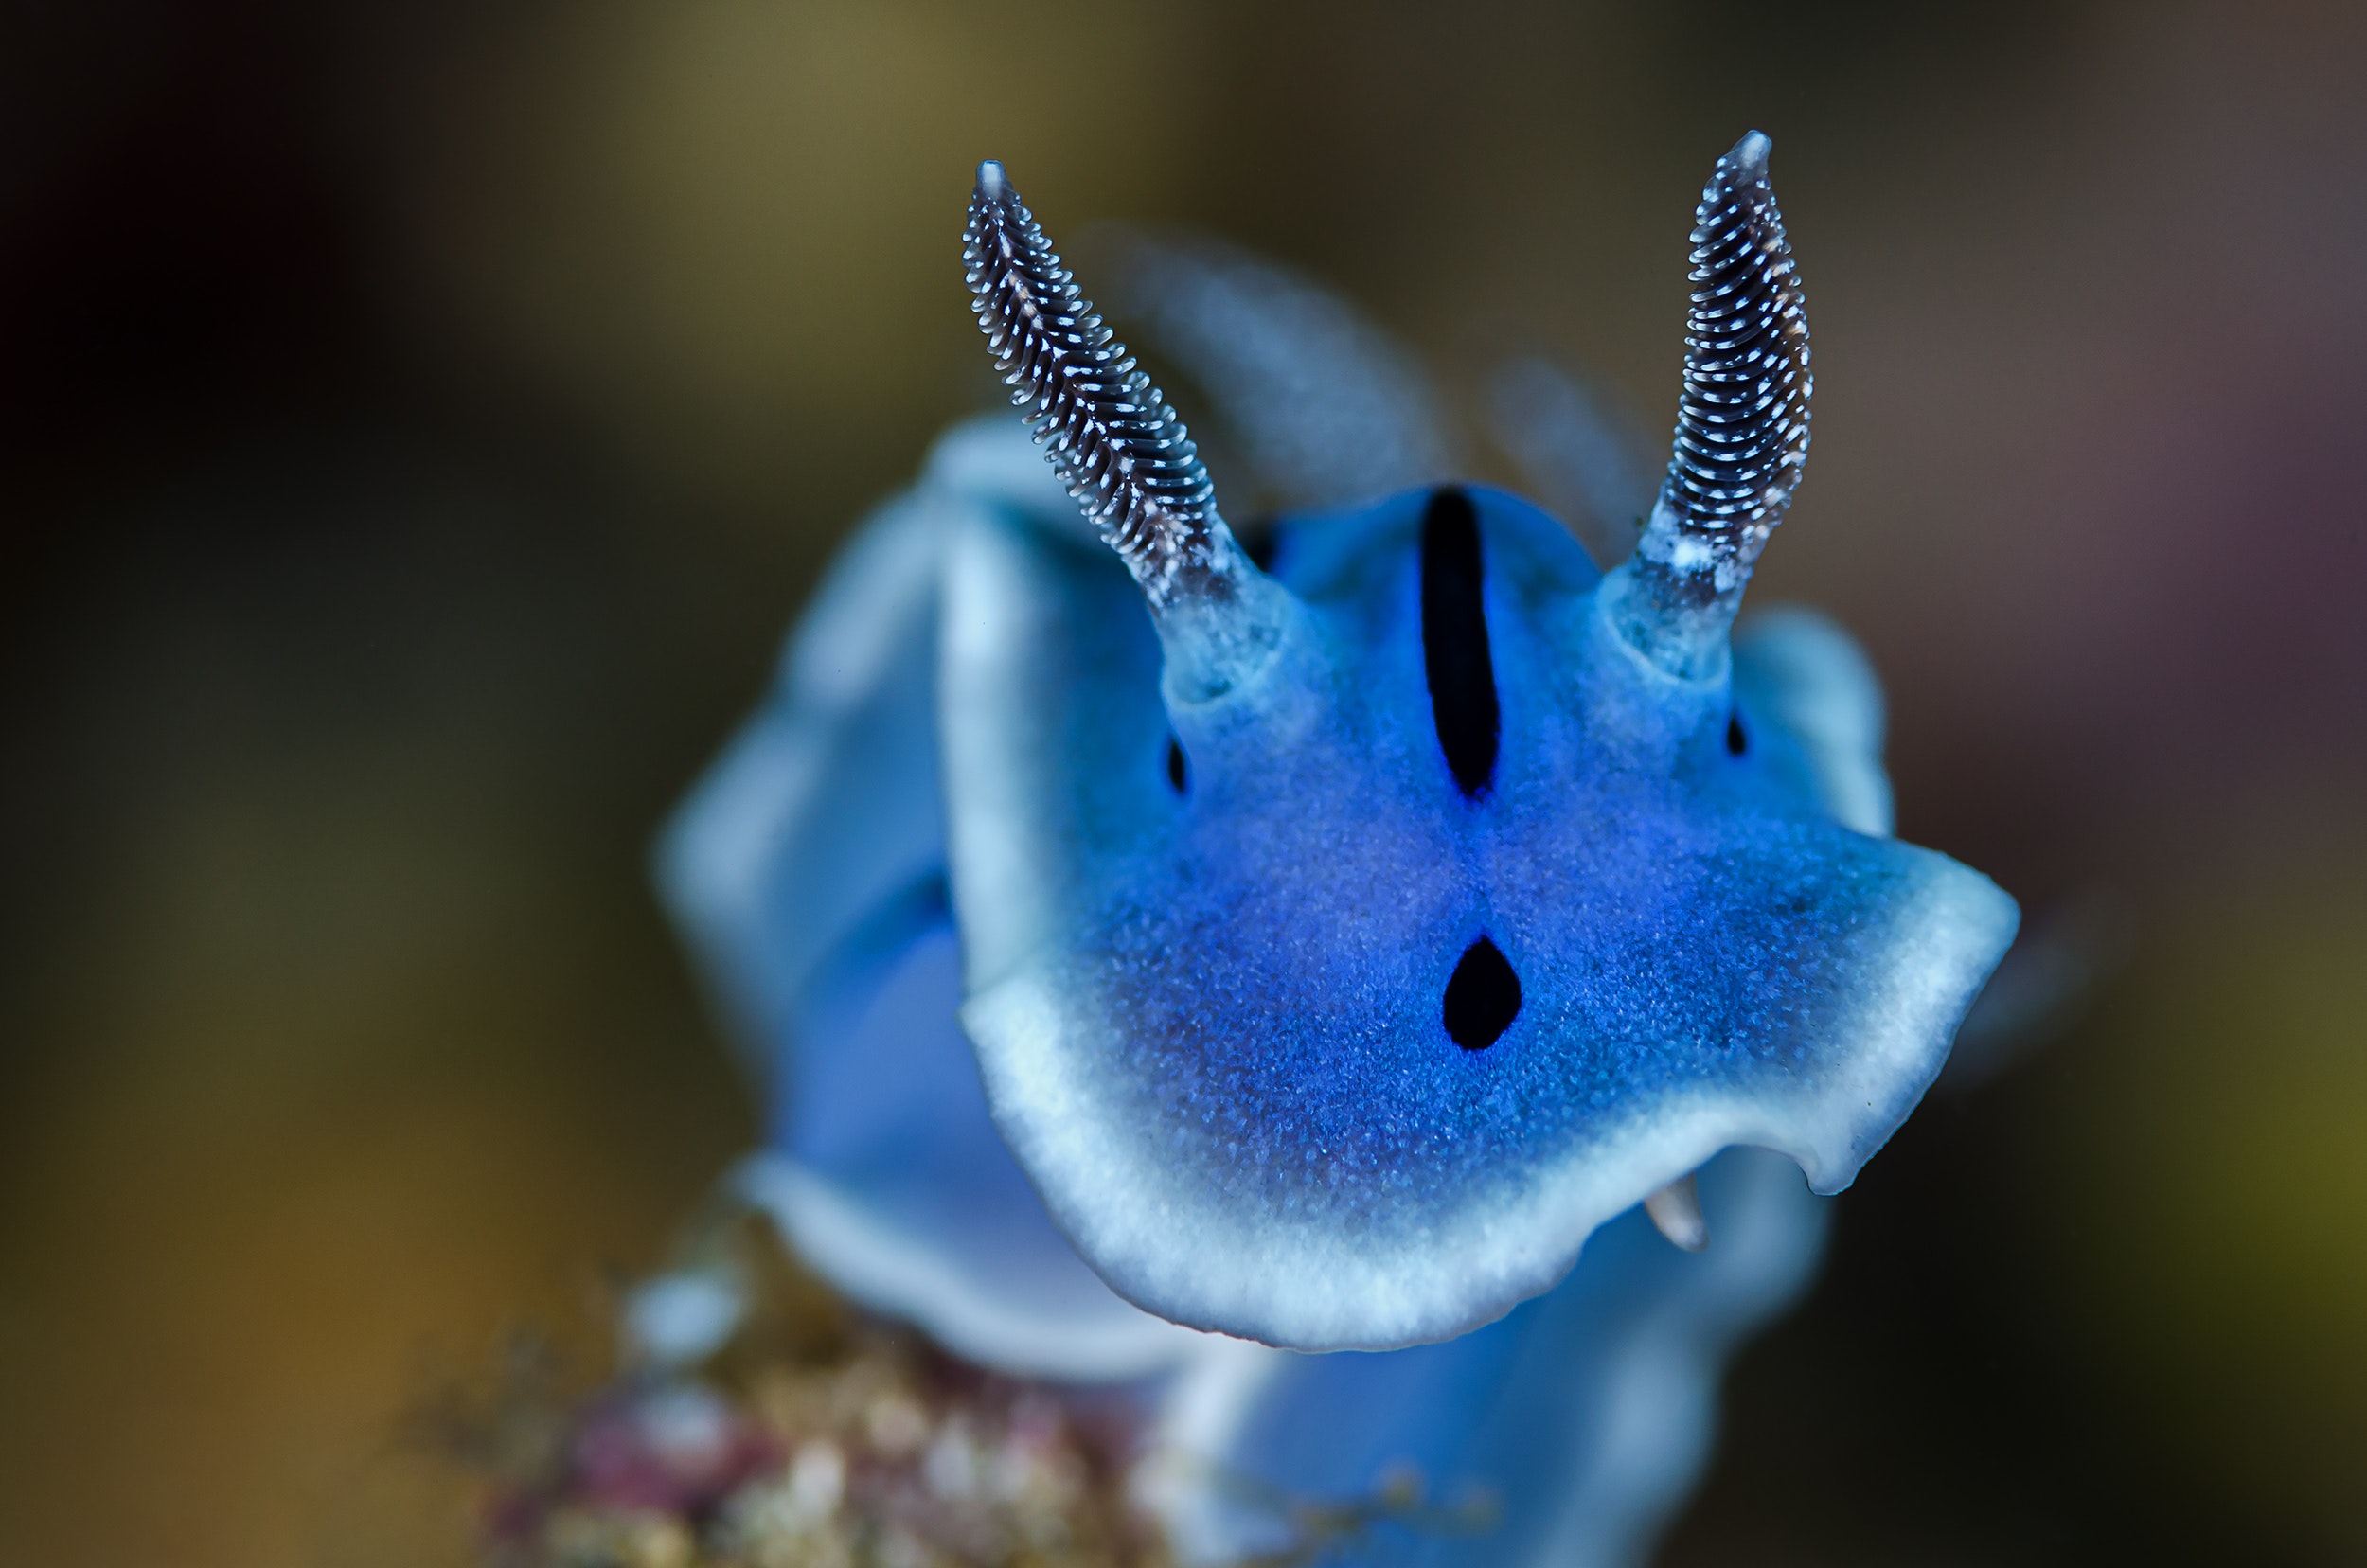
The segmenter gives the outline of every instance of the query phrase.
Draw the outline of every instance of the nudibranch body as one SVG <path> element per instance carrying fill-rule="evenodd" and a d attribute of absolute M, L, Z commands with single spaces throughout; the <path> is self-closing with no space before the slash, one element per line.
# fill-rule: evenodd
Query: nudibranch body
<path fill-rule="evenodd" d="M 1169 252 L 1169 347 L 1242 417 L 1294 425 L 1242 443 L 1272 490 L 1338 504 L 1285 517 L 1255 563 L 1231 536 L 1184 430 L 1078 293 L 997 165 L 981 168 L 966 255 L 981 322 L 1053 465 L 1006 414 L 958 427 L 845 550 L 792 641 L 775 695 L 679 814 L 663 846 L 661 880 L 775 1092 L 774 1148 L 741 1176 L 804 1256 L 850 1295 L 991 1368 L 1061 1380 L 1164 1377 L 1162 1449 L 1290 1496 L 1342 1497 L 1396 1459 L 1491 1488 L 1502 1514 L 1485 1547 L 1427 1541 L 1421 1559 L 1609 1563 L 1631 1558 L 1703 1454 L 1714 1369 L 1727 1344 L 1789 1297 L 1813 1260 L 1823 1219 L 1806 1186 L 1841 1187 L 1916 1102 L 2015 925 L 2013 903 L 1978 874 L 1892 840 L 1878 687 L 1847 637 L 1805 611 L 1734 619 L 1750 569 L 1796 484 L 1806 443 L 1807 350 L 1800 295 L 1755 134 L 1720 161 L 1697 215 L 1685 389 L 1670 469 L 1632 558 L 1604 576 L 1554 520 L 1509 493 L 1435 481 L 1363 505 L 1347 474 L 1432 479 L 1450 453 L 1401 364 L 1336 305 L 1221 252 Z M 1275 1516 L 1205 1483 L 1166 1501 L 1178 1549 L 1211 1563 L 1277 1547 Z"/>
<path fill-rule="evenodd" d="M 921 488 L 865 533 L 803 632 L 787 704 L 717 776 L 677 831 L 670 882 L 762 1034 L 881 1038 L 878 1051 L 814 1056 L 788 1113 L 791 1145 L 824 1170 L 940 1072 L 892 1073 L 896 1042 L 942 1036 L 955 989 L 996 1126 L 1059 1227 L 1098 1277 L 1164 1320 L 1301 1348 L 1385 1347 L 1453 1337 L 1553 1285 L 1598 1224 L 1657 1192 L 1683 1229 L 1671 1184 L 1735 1144 L 1789 1153 L 1821 1191 L 1842 1186 L 1917 1100 L 2015 924 L 2011 900 L 1962 865 L 1890 840 L 1873 686 L 1843 639 L 1809 620 L 1783 621 L 1738 650 L 1728 633 L 1752 565 L 1787 505 L 1806 454 L 1809 383 L 1805 310 L 1755 133 L 1719 162 L 1697 215 L 1685 389 L 1669 473 L 1632 559 L 1604 577 L 1557 522 L 1511 494 L 1452 483 L 1279 525 L 1263 568 L 1235 542 L 1184 427 L 1082 296 L 997 164 L 982 165 L 966 239 L 970 287 L 1000 365 L 1089 529 L 988 429 L 949 440 Z M 888 1187 L 994 1166 L 1000 1150 L 923 1145 L 869 1150 Z M 957 1225 L 896 1266 L 941 1272 L 963 1247 L 1018 1243 Z"/>

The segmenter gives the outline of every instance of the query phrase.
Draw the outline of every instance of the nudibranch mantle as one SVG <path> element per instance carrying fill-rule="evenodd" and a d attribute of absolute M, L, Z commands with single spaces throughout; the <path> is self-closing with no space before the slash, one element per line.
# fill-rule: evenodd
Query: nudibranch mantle
<path fill-rule="evenodd" d="M 971 511 L 944 543 L 938 689 L 950 882 L 968 993 L 962 1011 L 996 1124 L 1077 1252 L 1122 1295 L 1171 1322 L 1301 1349 L 1391 1348 L 1460 1335 L 1553 1286 L 1597 1226 L 1735 1144 L 1789 1154 L 1820 1192 L 1842 1188 L 1918 1101 L 2016 925 L 2014 902 L 1978 873 L 1841 817 L 1792 759 L 1831 743 L 1751 709 L 1728 636 L 1749 570 L 1789 500 L 1806 447 L 1807 345 L 1798 287 L 1755 133 L 1719 162 L 1697 216 L 1685 397 L 1670 472 L 1634 559 L 1603 577 L 1556 522 L 1510 494 L 1437 486 L 1342 514 L 1285 520 L 1270 572 L 1236 545 L 1183 426 L 1081 295 L 997 164 L 982 166 L 965 252 L 979 318 L 1019 402 L 1099 541 L 1013 508 Z"/>
<path fill-rule="evenodd" d="M 2014 906 L 1989 882 L 1939 855 L 1848 829 L 1749 743 L 1774 723 L 1737 706 L 1731 671 L 1682 681 L 1641 659 L 1611 625 L 1593 568 L 1559 526 L 1511 495 L 1438 490 L 1285 526 L 1272 574 L 1304 608 L 1291 638 L 1255 681 L 1205 704 L 1161 703 L 1161 652 L 1132 583 L 1109 552 L 1006 514 L 978 513 L 948 545 L 940 682 L 953 906 L 965 941 L 969 1030 L 998 1123 L 1071 1240 L 1118 1292 L 1170 1320 L 1296 1347 L 1386 1347 L 1450 1337 L 1552 1286 L 1595 1227 L 1733 1144 L 1789 1153 L 1822 1192 L 1842 1188 L 1919 1099 L 2014 926 Z M 1492 780 L 1477 796 L 1462 790 L 1437 739 L 1422 640 L 1423 540 L 1460 508 L 1475 518 L 1484 623 L 1502 720 Z M 1497 1039 L 1469 1050 L 1450 1036 L 1444 1004 L 1458 964 L 1485 939 L 1518 977 L 1518 1010 Z M 1185 788 L 1169 781 L 1170 739 L 1184 757 Z"/>

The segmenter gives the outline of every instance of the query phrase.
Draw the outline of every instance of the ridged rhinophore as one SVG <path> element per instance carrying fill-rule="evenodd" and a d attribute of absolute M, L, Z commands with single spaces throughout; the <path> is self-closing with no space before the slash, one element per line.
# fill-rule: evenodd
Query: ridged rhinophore
<path fill-rule="evenodd" d="M 982 163 L 965 230 L 964 262 L 974 309 L 1014 401 L 1045 445 L 1061 480 L 1157 605 L 1195 590 L 1196 580 L 1225 575 L 1221 558 L 1231 553 L 1214 507 L 1212 486 L 1184 426 L 1081 292 L 997 162 Z"/>
<path fill-rule="evenodd" d="M 1767 172 L 1768 138 L 1753 131 L 1719 161 L 1700 199 L 1692 236 L 1687 351 L 1674 446 L 1655 521 L 1680 535 L 1661 561 L 1677 577 L 1698 579 L 1703 598 L 1736 591 L 1785 511 L 1803 471 L 1809 439 L 1810 354 L 1804 296 Z M 1686 551 L 1685 540 L 1704 547 Z"/>

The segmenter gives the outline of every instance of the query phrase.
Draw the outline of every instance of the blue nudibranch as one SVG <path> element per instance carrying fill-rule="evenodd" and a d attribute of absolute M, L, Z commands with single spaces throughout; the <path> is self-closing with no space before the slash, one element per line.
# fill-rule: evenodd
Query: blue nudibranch
<path fill-rule="evenodd" d="M 965 256 L 980 322 L 1051 467 L 1006 415 L 961 425 L 842 553 L 791 641 L 774 694 L 678 814 L 662 846 L 660 880 L 775 1094 L 772 1146 L 739 1179 L 840 1290 L 990 1368 L 1059 1380 L 1144 1380 L 1158 1411 L 1151 1493 L 1181 1559 L 1198 1568 L 1292 1547 L 1290 1499 L 1352 1499 L 1407 1462 L 1445 1499 L 1476 1488 L 1496 1505 L 1484 1535 L 1383 1534 L 1347 1557 L 1481 1567 L 1633 1563 L 1706 1454 L 1715 1372 L 1728 1346 L 1797 1292 L 1818 1252 L 1824 1217 L 1804 1185 L 1840 1188 L 1913 1106 L 2015 927 L 2013 902 L 1978 874 L 1892 840 L 1878 686 L 1848 638 L 1806 611 L 1735 615 L 1746 580 L 1801 473 L 1810 385 L 1802 300 L 1755 133 L 1719 161 L 1696 215 L 1686 371 L 1675 451 L 1632 557 L 1604 576 L 1554 520 L 1512 495 L 1445 480 L 1455 459 L 1418 371 L 1336 299 L 1220 246 L 1148 247 L 1147 318 L 1233 422 L 1249 477 L 1292 503 L 1256 565 L 1234 539 L 1184 428 L 1083 298 L 997 164 L 980 168 Z M 1503 382 L 1516 456 L 1597 514 L 1625 486 L 1579 392 L 1536 362 Z"/>
<path fill-rule="evenodd" d="M 1610 1287 L 1575 1262 L 1593 1233 L 1645 1201 L 1667 1236 L 1699 1244 L 1689 1176 L 1735 1145 L 1789 1155 L 1818 1192 L 1841 1189 L 1916 1104 L 2017 923 L 2013 901 L 1966 866 L 1891 839 L 1877 692 L 1847 638 L 1803 612 L 1734 624 L 1750 571 L 1793 493 L 1807 447 L 1810 374 L 1803 299 L 1756 132 L 1718 161 L 1697 213 L 1683 390 L 1673 457 L 1631 559 L 1602 574 L 1555 519 L 1508 492 L 1451 482 L 1279 522 L 1261 567 L 1234 538 L 1184 424 L 1086 300 L 998 164 L 979 168 L 964 255 L 979 324 L 1068 502 L 1005 418 L 958 429 L 836 567 L 792 649 L 780 696 L 688 804 L 666 845 L 665 882 L 751 1035 L 780 1057 L 779 1155 L 751 1174 L 808 1256 L 846 1289 L 988 1363 L 1066 1376 L 1126 1376 L 1187 1359 L 1201 1341 L 1175 1325 L 1305 1350 L 1383 1349 L 1454 1339 L 1554 1291 L 1468 1345 L 1501 1344 Z M 1738 1194 L 1774 1179 L 1755 1153 L 1717 1161 Z M 1398 472 L 1410 437 L 1373 449 L 1372 472 Z M 1779 1267 L 1741 1292 L 1781 1295 Z"/>

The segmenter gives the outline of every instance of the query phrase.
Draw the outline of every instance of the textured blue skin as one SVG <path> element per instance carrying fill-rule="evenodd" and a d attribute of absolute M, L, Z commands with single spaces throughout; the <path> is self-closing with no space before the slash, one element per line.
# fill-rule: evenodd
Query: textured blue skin
<path fill-rule="evenodd" d="M 1727 753 L 1732 680 L 1675 681 L 1633 652 L 1597 612 L 1598 576 L 1560 526 L 1513 496 L 1476 490 L 1503 740 L 1492 791 L 1476 801 L 1459 792 L 1436 739 L 1422 667 L 1417 533 L 1427 491 L 1287 526 L 1273 574 L 1304 607 L 1291 639 L 1263 674 L 1209 704 L 1161 698 L 1161 651 L 1130 582 L 1105 551 L 1011 515 L 973 521 L 952 545 L 942 679 L 954 904 L 965 935 L 971 1032 L 998 1122 L 1069 1237 L 1119 1292 L 1175 1321 L 1300 1348 L 1388 1347 L 1462 1333 L 1554 1284 L 1594 1226 L 1735 1142 L 1790 1152 L 1821 1191 L 1840 1188 L 1906 1115 L 1939 1069 L 1954 1028 L 2013 934 L 2012 901 L 1945 857 L 1842 828 L 1777 758 Z M 1466 1053 L 1446 1035 L 1439 1003 L 1456 960 L 1483 934 L 1504 950 L 1523 986 L 1522 1013 L 1491 1049 Z M 1192 790 L 1179 799 L 1164 776 L 1170 731 L 1191 758 Z"/>
<path fill-rule="evenodd" d="M 1063 746 L 1075 768 L 1082 939 L 1063 953 L 1059 983 L 1094 999 L 1110 1027 L 1120 1112 L 1174 1129 L 1170 1151 L 1270 1202 L 1333 1212 L 1341 1224 L 1391 1224 L 1407 1193 L 1489 1184 L 1526 1149 L 1702 1082 L 1747 1088 L 1770 1072 L 1817 1073 L 1815 1044 L 1854 971 L 1879 958 L 1867 913 L 1913 873 L 1897 847 L 1838 829 L 1775 777 L 1725 751 L 1725 704 L 1699 700 L 1660 712 L 1589 713 L 1587 647 L 1565 622 L 1593 586 L 1594 571 L 1559 526 L 1508 495 L 1478 492 L 1492 586 L 1521 573 L 1490 615 L 1506 741 L 1489 799 L 1463 796 L 1434 739 L 1422 667 L 1414 532 L 1427 492 L 1287 529 L 1275 574 L 1313 607 L 1326 646 L 1320 718 L 1285 751 L 1262 732 L 1178 715 L 1197 777 L 1189 799 L 1159 786 L 1169 718 L 1156 704 L 1156 646 L 1113 635 L 1079 658 L 1097 677 Z M 1520 1018 L 1491 1050 L 1466 1052 L 1447 1038 L 1439 1004 L 1457 959 L 1482 935 L 1505 951 L 1526 993 Z"/>

